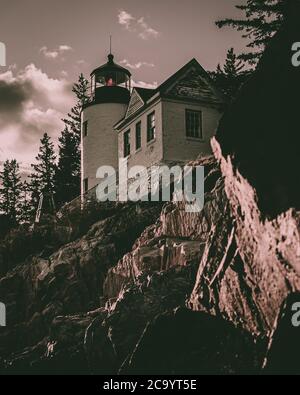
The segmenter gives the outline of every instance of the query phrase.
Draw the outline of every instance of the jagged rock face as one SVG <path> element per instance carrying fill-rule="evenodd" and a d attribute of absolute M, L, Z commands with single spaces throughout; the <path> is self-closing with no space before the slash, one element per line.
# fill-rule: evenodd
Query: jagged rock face
<path fill-rule="evenodd" d="M 255 373 L 261 369 L 265 358 L 269 371 L 276 365 L 267 362 L 275 353 L 268 351 L 268 340 L 274 336 L 281 305 L 290 293 L 299 289 L 299 219 L 297 213 L 290 211 L 272 221 L 262 221 L 256 201 L 255 192 L 247 180 L 234 170 L 231 160 L 222 156 L 218 143 L 214 140 L 213 147 L 221 166 L 212 158 L 205 158 L 193 163 L 206 165 L 206 189 L 204 210 L 196 214 L 186 213 L 182 203 L 167 203 L 163 208 L 144 205 L 130 205 L 93 225 L 84 237 L 61 248 L 47 259 L 37 257 L 15 268 L 0 280 L 0 297 L 8 306 L 10 326 L 0 334 L 2 365 L 10 372 L 51 373 L 160 373 Z M 269 348 L 275 347 L 271 341 Z"/>
<path fill-rule="evenodd" d="M 275 326 L 274 325 L 274 330 L 270 339 L 267 356 L 264 365 L 264 374 L 288 374 L 299 375 L 300 369 L 299 357 L 300 353 L 300 339 L 299 335 L 300 327 L 300 316 L 299 312 L 300 300 L 300 292 L 289 294 L 282 307 Z"/>
<path fill-rule="evenodd" d="M 162 314 L 154 319 L 146 328 L 134 352 L 122 367 L 120 374 L 170 374 L 174 375 L 193 374 L 225 374 L 251 374 L 259 372 L 260 363 L 257 359 L 255 342 L 248 333 L 239 330 L 224 320 L 202 313 L 196 313 L 186 309 L 179 309 L 173 312 Z"/>
<path fill-rule="evenodd" d="M 48 339 L 51 327 L 57 325 L 53 319 L 58 316 L 70 316 L 79 313 L 85 313 L 100 307 L 103 294 L 103 282 L 109 268 L 114 265 L 125 252 L 130 250 L 135 239 L 146 226 L 154 222 L 160 213 L 160 205 L 153 205 L 137 211 L 135 205 L 128 205 L 113 215 L 94 224 L 84 237 L 64 246 L 46 259 L 38 257 L 28 258 L 27 262 L 18 266 L 0 279 L 0 300 L 7 305 L 7 328 L 0 328 L 0 349 L 1 357 L 7 360 L 7 366 L 13 364 L 12 368 L 16 370 L 27 367 L 25 362 L 33 358 L 30 363 L 43 357 L 47 353 L 46 344 L 53 341 Z M 59 342 L 64 342 L 59 334 Z M 55 335 L 53 343 L 58 342 Z M 82 344 L 85 336 L 82 332 Z"/>
<path fill-rule="evenodd" d="M 190 300 L 190 305 L 193 309 L 205 311 L 215 314 L 220 314 L 236 324 L 241 326 L 255 335 L 268 335 L 272 329 L 281 306 L 284 300 L 291 291 L 299 290 L 300 284 L 300 261 L 299 248 L 300 244 L 299 225 L 299 215 L 291 210 L 272 221 L 262 220 L 257 205 L 255 192 L 249 183 L 233 168 L 230 158 L 226 160 L 222 157 L 219 145 L 215 140 L 213 144 L 216 157 L 220 159 L 222 173 L 224 177 L 226 195 L 230 203 L 230 213 L 229 217 L 222 215 L 212 228 L 199 267 L 195 287 Z"/>
<path fill-rule="evenodd" d="M 204 165 L 206 170 L 205 187 L 206 192 L 204 209 L 200 213 L 196 214 L 186 212 L 184 204 L 180 203 L 176 204 L 168 203 L 163 207 L 159 220 L 153 225 L 146 229 L 134 245 L 132 251 L 127 254 L 120 260 L 116 266 L 110 269 L 106 278 L 104 285 L 104 294 L 108 299 L 117 297 L 123 286 L 130 281 L 134 281 L 143 273 L 163 272 L 173 267 L 183 267 L 193 265 L 198 265 L 199 260 L 203 253 L 211 227 L 217 222 L 220 217 L 220 212 L 224 215 L 228 212 L 229 205 L 225 195 L 220 173 L 215 161 L 211 156 L 196 162 L 192 165 Z"/>
<path fill-rule="evenodd" d="M 217 133 L 217 139 L 221 146 L 223 156 L 231 155 L 234 165 L 257 191 L 259 208 L 263 215 L 274 217 L 292 207 L 300 209 L 300 189 L 298 183 L 300 148 L 300 138 L 298 117 L 299 103 L 300 67 L 292 66 L 292 44 L 299 41 L 300 0 L 288 1 L 289 6 L 285 23 L 280 32 L 275 36 L 266 50 L 256 71 L 249 81 L 244 86 L 232 106 L 225 114 L 219 125 Z"/>

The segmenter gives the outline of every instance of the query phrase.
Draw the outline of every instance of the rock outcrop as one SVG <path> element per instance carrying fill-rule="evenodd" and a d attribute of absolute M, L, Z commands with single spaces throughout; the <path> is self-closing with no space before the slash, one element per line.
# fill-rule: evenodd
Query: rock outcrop
<path fill-rule="evenodd" d="M 83 331 L 80 335 L 83 350 L 84 331 L 91 322 L 90 314 L 82 318 L 72 316 L 96 310 L 106 303 L 103 300 L 103 285 L 108 269 L 115 264 L 122 255 L 131 248 L 134 241 L 144 228 L 156 219 L 160 211 L 160 205 L 151 205 L 137 211 L 135 205 L 129 204 L 116 210 L 106 218 L 95 223 L 83 237 L 65 245 L 47 257 L 34 256 L 27 258 L 26 262 L 17 266 L 0 279 L 0 300 L 7 305 L 7 328 L 0 328 L 0 354 L 7 368 L 11 367 L 17 370 L 30 369 L 31 364 L 35 364 L 36 358 L 44 360 L 45 355 L 51 356 L 48 345 L 53 345 L 49 348 L 53 350 L 57 341 L 49 338 L 50 332 L 60 339 L 64 329 L 56 331 L 57 328 L 65 325 L 75 330 L 77 323 L 80 327 L 86 323 Z M 78 338 L 70 334 L 70 343 L 74 342 Z M 63 345 L 66 336 L 61 337 Z M 29 366 L 26 361 L 31 361 Z M 69 317 L 64 320 L 62 317 Z"/>
<path fill-rule="evenodd" d="M 84 236 L 62 247 L 47 258 L 33 257 L 23 264 L 17 266 L 0 280 L 0 297 L 7 305 L 9 327 L 0 329 L 0 342 L 3 369 L 8 372 L 37 373 L 105 374 L 130 373 L 178 373 L 184 369 L 184 373 L 238 373 L 262 371 L 265 359 L 272 354 L 268 350 L 282 305 L 289 294 L 300 289 L 299 264 L 299 217 L 295 211 L 290 210 L 273 221 L 262 221 L 253 188 L 233 167 L 230 159 L 222 158 L 218 142 L 214 141 L 215 155 L 220 159 L 220 167 L 214 158 L 202 158 L 194 165 L 203 164 L 206 168 L 206 189 L 204 210 L 196 214 L 187 213 L 181 203 L 166 203 L 163 208 L 146 204 L 126 205 L 114 214 L 94 224 Z M 164 349 L 160 346 L 167 337 Z"/>

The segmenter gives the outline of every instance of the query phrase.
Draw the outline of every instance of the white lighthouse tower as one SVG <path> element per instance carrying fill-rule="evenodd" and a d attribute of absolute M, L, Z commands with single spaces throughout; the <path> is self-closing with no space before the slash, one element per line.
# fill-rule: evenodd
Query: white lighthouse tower
<path fill-rule="evenodd" d="M 124 117 L 130 99 L 131 79 L 131 73 L 126 69 L 120 66 L 114 62 L 114 56 L 109 54 L 107 63 L 94 70 L 91 74 L 91 99 L 83 108 L 81 117 L 82 127 L 82 156 L 81 187 L 82 195 L 97 185 L 99 181 L 96 178 L 97 169 L 101 166 L 113 166 L 116 170 L 118 167 L 118 138 L 117 134 L 114 130 L 114 125 Z"/>

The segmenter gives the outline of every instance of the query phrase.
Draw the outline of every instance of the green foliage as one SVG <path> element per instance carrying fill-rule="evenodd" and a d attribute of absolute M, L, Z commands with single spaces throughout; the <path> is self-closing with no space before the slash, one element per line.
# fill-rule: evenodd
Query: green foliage
<path fill-rule="evenodd" d="M 228 50 L 228 51 L 224 66 L 218 65 L 216 72 L 211 73 L 211 76 L 220 90 L 221 90 L 228 99 L 230 101 L 236 97 L 237 93 L 241 86 L 249 76 L 250 72 L 244 70 L 244 62 L 238 59 L 237 55 L 235 53 L 233 48 Z"/>
<path fill-rule="evenodd" d="M 21 192 L 20 197 L 20 212 L 19 219 L 21 223 L 31 223 L 34 215 L 34 208 L 31 203 L 31 191 L 29 183 L 25 180 L 23 183 Z"/>
<path fill-rule="evenodd" d="M 242 54 L 238 57 L 251 65 L 255 65 L 260 58 L 266 46 L 275 33 L 278 31 L 282 24 L 285 7 L 287 0 L 247 0 L 246 5 L 239 5 L 235 6 L 237 9 L 242 10 L 245 14 L 245 19 L 226 19 L 217 21 L 216 25 L 220 28 L 228 26 L 232 27 L 237 30 L 243 32 L 243 37 L 249 40 L 247 47 L 251 51 Z"/>
<path fill-rule="evenodd" d="M 40 193 L 43 193 L 45 200 L 45 209 L 49 212 L 53 209 L 50 202 L 51 198 L 55 193 L 55 176 L 57 167 L 55 162 L 56 158 L 54 150 L 54 145 L 47 133 L 45 133 L 42 138 L 40 147 L 39 152 L 36 158 L 36 163 L 31 165 L 34 171 L 30 176 L 30 187 L 32 194 L 32 202 L 33 206 L 37 208 Z"/>
<path fill-rule="evenodd" d="M 59 153 L 58 166 L 56 174 L 56 182 L 57 198 L 56 200 L 59 206 L 72 200 L 80 194 L 80 182 L 81 160 L 80 144 L 81 142 L 81 114 L 82 106 L 87 103 L 89 99 L 88 94 L 88 81 L 81 73 L 78 79 L 78 82 L 73 85 L 73 93 L 75 94 L 77 101 L 75 105 L 71 110 L 67 118 L 63 120 L 65 124 L 65 128 L 59 139 Z"/>
<path fill-rule="evenodd" d="M 81 114 L 82 106 L 87 103 L 89 99 L 88 94 L 88 87 L 89 83 L 87 79 L 81 73 L 79 77 L 77 83 L 75 83 L 72 90 L 76 97 L 77 101 L 75 105 L 71 110 L 67 118 L 63 120 L 65 124 L 74 135 L 77 139 L 78 145 L 80 145 L 81 135 Z"/>
<path fill-rule="evenodd" d="M 59 206 L 66 202 L 70 201 L 76 197 L 80 195 L 80 158 L 78 165 L 78 159 L 80 156 L 79 145 L 78 145 L 76 136 L 75 136 L 66 126 L 59 139 L 59 157 L 58 164 L 56 172 L 55 180 L 56 186 L 56 201 Z"/>
<path fill-rule="evenodd" d="M 0 209 L 2 213 L 3 213 L 15 224 L 17 223 L 20 212 L 20 197 L 22 189 L 22 185 L 21 178 L 19 170 L 19 165 L 16 160 L 6 160 L 3 166 L 3 170 L 0 174 L 0 180 L 1 184 L 0 193 Z"/>

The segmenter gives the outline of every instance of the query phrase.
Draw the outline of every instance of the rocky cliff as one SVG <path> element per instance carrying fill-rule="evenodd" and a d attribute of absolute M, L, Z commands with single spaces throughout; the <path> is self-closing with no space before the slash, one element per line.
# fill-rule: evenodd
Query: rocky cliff
<path fill-rule="evenodd" d="M 6 242 L 0 250 L 2 266 L 0 282 L 0 300 L 7 305 L 7 328 L 0 328 L 1 372 L 14 373 L 128 374 L 149 373 L 185 374 L 300 373 L 298 358 L 300 350 L 299 329 L 292 325 L 292 304 L 300 301 L 300 246 L 298 200 L 299 188 L 295 187 L 298 159 L 296 120 L 291 111 L 295 109 L 294 97 L 284 87 L 299 83 L 299 71 L 291 68 L 289 46 L 295 35 L 300 8 L 297 0 L 290 21 L 274 39 L 252 79 L 245 85 L 236 101 L 224 116 L 216 136 L 212 141 L 213 156 L 200 158 L 191 164 L 205 166 L 205 204 L 201 213 L 186 213 L 183 203 L 151 204 L 147 203 L 104 205 L 83 212 L 70 209 L 52 224 L 50 242 L 48 230 L 37 229 L 22 241 Z M 38 248 L 28 248 L 28 243 L 36 238 Z M 283 120 L 275 119 L 280 107 Z M 17 245 L 19 254 L 11 255 Z"/>
<path fill-rule="evenodd" d="M 274 220 L 261 220 L 253 188 L 233 167 L 231 161 L 222 158 L 219 144 L 214 140 L 215 156 L 219 159 L 219 163 L 212 157 L 199 159 L 194 165 L 203 164 L 206 170 L 205 208 L 199 214 L 187 213 L 182 203 L 167 203 L 163 206 L 144 204 L 119 206 L 89 228 L 83 236 L 62 246 L 48 256 L 31 256 L 4 275 L 0 281 L 0 298 L 7 304 L 8 326 L 0 331 L 2 369 L 9 373 L 115 373 L 261 373 L 267 354 L 269 341 L 277 324 L 282 306 L 287 296 L 300 289 L 299 264 L 299 217 L 295 211 L 289 210 Z"/>

